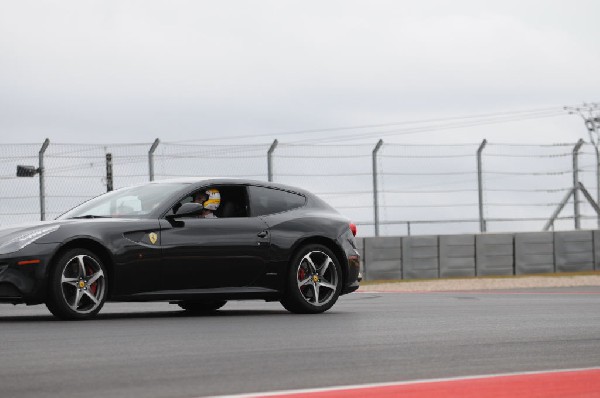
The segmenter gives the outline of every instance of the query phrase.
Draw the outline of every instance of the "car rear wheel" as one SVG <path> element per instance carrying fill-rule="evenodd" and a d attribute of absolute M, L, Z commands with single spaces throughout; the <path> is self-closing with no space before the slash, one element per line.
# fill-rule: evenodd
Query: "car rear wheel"
<path fill-rule="evenodd" d="M 225 305 L 227 301 L 217 300 L 207 300 L 205 301 L 186 301 L 178 303 L 181 308 L 191 313 L 208 313 L 213 312 L 219 309 Z"/>
<path fill-rule="evenodd" d="M 302 247 L 292 259 L 288 276 L 285 296 L 281 303 L 288 311 L 295 313 L 321 313 L 331 308 L 338 299 L 342 286 L 342 277 L 341 268 L 338 260 L 331 250 L 325 246 L 318 244 L 313 244 Z"/>
<path fill-rule="evenodd" d="M 108 283 L 106 269 L 99 257 L 87 249 L 71 249 L 61 255 L 56 262 L 50 273 L 46 305 L 53 315 L 61 319 L 72 320 L 79 320 L 92 318 L 101 310 L 107 297 Z"/>

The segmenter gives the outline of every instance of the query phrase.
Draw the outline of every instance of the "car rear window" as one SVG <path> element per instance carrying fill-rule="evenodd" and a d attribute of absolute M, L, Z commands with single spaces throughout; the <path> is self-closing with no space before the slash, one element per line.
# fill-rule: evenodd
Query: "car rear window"
<path fill-rule="evenodd" d="M 257 216 L 277 213 L 297 208 L 303 206 L 307 199 L 302 195 L 286 191 L 263 187 L 249 186 L 251 212 L 252 216 Z"/>

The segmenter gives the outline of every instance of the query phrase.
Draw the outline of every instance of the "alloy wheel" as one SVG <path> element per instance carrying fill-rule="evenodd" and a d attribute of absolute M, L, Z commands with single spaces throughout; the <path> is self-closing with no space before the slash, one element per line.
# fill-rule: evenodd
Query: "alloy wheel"
<path fill-rule="evenodd" d="M 315 306 L 322 306 L 327 304 L 335 297 L 339 280 L 337 269 L 331 257 L 322 251 L 311 251 L 302 257 L 296 271 L 297 278 L 297 286 L 304 300 Z"/>
<path fill-rule="evenodd" d="M 99 263 L 92 257 L 88 255 L 77 255 L 66 262 L 61 274 L 61 291 L 65 301 L 72 311 L 81 314 L 86 314 L 94 311 L 103 303 L 103 299 L 106 292 L 106 282 L 103 270 Z"/>

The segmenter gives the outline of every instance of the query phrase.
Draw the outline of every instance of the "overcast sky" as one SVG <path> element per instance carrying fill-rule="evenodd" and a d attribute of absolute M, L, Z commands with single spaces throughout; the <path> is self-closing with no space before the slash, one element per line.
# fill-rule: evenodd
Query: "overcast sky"
<path fill-rule="evenodd" d="M 573 105 L 586 101 L 600 101 L 600 2 L 595 0 L 485 1 L 306 1 L 122 1 L 26 1 L 0 0 L 0 143 L 40 142 L 47 136 L 54 142 L 148 142 L 159 136 L 163 141 L 208 140 L 230 136 L 248 136 L 247 142 L 265 142 L 275 138 L 288 142 L 339 135 L 333 132 L 289 135 L 290 131 L 388 123 Z M 582 121 L 567 115 L 501 124 L 385 137 L 387 142 L 478 142 L 484 137 L 497 142 L 572 142 L 587 135 Z M 355 129 L 354 133 L 374 133 L 363 140 L 376 142 L 377 133 L 391 128 Z"/>

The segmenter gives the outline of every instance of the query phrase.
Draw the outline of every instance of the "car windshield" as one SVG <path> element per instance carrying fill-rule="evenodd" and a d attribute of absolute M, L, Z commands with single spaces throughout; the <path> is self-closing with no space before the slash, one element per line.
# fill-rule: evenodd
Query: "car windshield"
<path fill-rule="evenodd" d="M 155 183 L 145 185 L 125 188 L 107 193 L 92 199 L 74 208 L 57 218 L 58 219 L 87 218 L 124 217 L 138 217 L 148 215 L 154 210 L 168 197 L 186 185 L 182 183 Z"/>

